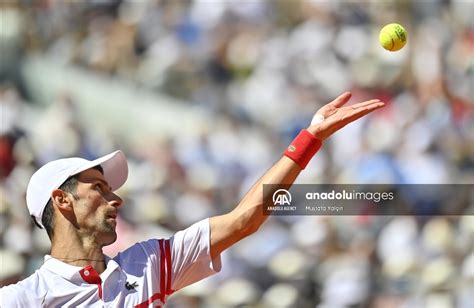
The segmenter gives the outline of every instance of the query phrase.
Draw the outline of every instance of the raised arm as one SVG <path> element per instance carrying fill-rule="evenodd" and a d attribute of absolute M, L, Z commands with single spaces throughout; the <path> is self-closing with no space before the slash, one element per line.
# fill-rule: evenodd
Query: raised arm
<path fill-rule="evenodd" d="M 286 184 L 289 188 L 302 170 L 301 166 L 291 158 L 284 156 L 269 169 L 251 188 L 240 202 L 236 208 L 229 213 L 223 215 L 210 218 L 211 246 L 211 254 L 212 258 L 216 257 L 223 251 L 242 239 L 258 230 L 267 217 L 264 213 L 263 208 L 264 200 L 274 193 L 268 190 L 266 197 L 263 193 L 263 184 Z M 338 97 L 333 101 L 319 109 L 315 115 L 311 124 L 306 130 L 322 142 L 339 129 L 371 112 L 384 106 L 384 103 L 376 99 L 367 101 L 349 106 L 342 106 L 349 101 L 351 94 L 347 92 Z"/>

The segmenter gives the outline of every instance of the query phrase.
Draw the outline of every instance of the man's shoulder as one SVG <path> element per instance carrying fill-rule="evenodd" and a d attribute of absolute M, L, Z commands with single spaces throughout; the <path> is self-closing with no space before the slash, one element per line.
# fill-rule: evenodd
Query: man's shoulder
<path fill-rule="evenodd" d="M 115 257 L 113 259 L 118 262 L 125 260 L 138 262 L 145 261 L 151 255 L 160 255 L 160 250 L 165 248 L 167 241 L 172 246 L 178 242 L 178 248 L 183 245 L 187 246 L 191 244 L 195 241 L 199 242 L 201 238 L 208 240 L 209 234 L 209 219 L 204 219 L 196 223 L 185 229 L 178 231 L 173 234 L 169 234 L 169 238 L 153 238 L 136 243 L 121 252 Z"/>
<path fill-rule="evenodd" d="M 2 305 L 2 307 L 7 307 L 26 306 L 30 304 L 41 302 L 44 297 L 46 291 L 44 287 L 42 287 L 41 279 L 39 270 L 28 277 L 14 284 L 9 285 L 5 286 L 0 289 L 0 302 Z"/>
<path fill-rule="evenodd" d="M 163 239 L 151 239 L 139 242 L 132 245 L 126 249 L 118 253 L 116 257 L 112 258 L 119 263 L 125 262 L 140 263 L 146 262 L 147 258 L 152 254 L 156 253 L 159 246 L 158 242 Z"/>
<path fill-rule="evenodd" d="M 209 243 L 209 219 L 204 219 L 196 223 L 185 229 L 178 231 L 173 234 L 169 234 L 169 238 L 153 238 L 136 243 L 119 253 L 112 259 L 121 265 L 124 264 L 142 264 L 149 263 L 150 259 L 161 258 L 162 254 L 166 253 L 166 249 L 171 248 L 172 251 L 176 250 L 179 251 L 189 249 L 193 250 L 197 246 L 202 246 L 207 247 Z"/>

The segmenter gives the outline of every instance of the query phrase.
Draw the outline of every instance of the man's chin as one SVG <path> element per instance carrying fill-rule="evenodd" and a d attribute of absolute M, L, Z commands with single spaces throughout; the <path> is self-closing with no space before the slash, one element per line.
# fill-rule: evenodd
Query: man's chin
<path fill-rule="evenodd" d="M 102 241 L 105 247 L 106 246 L 112 244 L 117 240 L 117 233 L 115 230 L 117 226 L 115 223 L 113 224 L 106 222 L 103 227 L 104 227 L 104 230 L 102 238 L 103 238 L 103 241 Z"/>
<path fill-rule="evenodd" d="M 115 231 L 114 230 L 112 234 L 112 232 L 106 236 L 104 242 L 103 246 L 107 246 L 113 244 L 117 239 L 117 235 Z"/>

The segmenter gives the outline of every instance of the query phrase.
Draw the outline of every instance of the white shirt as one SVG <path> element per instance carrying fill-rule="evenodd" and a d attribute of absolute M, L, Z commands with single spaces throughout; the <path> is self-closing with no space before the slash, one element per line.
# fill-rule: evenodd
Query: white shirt
<path fill-rule="evenodd" d="M 90 265 L 83 268 L 70 265 L 49 256 L 45 256 L 45 261 L 41 268 L 27 278 L 15 284 L 0 288 L 0 302 L 2 307 L 137 307 L 141 308 L 161 306 L 165 304 L 167 297 L 175 291 L 220 271 L 221 265 L 220 256 L 211 261 L 210 252 L 210 244 L 209 219 L 205 219 L 182 231 L 178 232 L 169 239 L 153 239 L 135 244 L 112 259 L 106 258 L 107 265 L 105 271 L 99 275 Z"/>

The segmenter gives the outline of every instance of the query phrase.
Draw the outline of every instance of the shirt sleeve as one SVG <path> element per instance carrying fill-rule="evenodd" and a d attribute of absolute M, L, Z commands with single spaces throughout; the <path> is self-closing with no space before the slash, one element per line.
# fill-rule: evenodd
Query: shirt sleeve
<path fill-rule="evenodd" d="M 220 255 L 214 259 L 211 259 L 210 250 L 210 228 L 209 219 L 205 219 L 195 224 L 184 230 L 178 232 L 169 239 L 170 246 L 171 268 L 171 280 L 172 291 L 175 291 L 212 275 L 220 271 L 221 267 L 221 260 Z M 165 244 L 165 254 L 166 256 L 167 248 Z"/>
<path fill-rule="evenodd" d="M 221 261 L 220 256 L 211 261 L 210 252 L 210 230 L 209 219 L 205 219 L 192 225 L 188 228 L 178 232 L 168 239 L 151 239 L 137 244 L 118 254 L 114 259 L 121 265 L 123 270 L 129 274 L 139 277 L 145 275 L 148 281 L 150 289 L 160 294 L 163 298 L 182 288 L 207 277 L 220 271 L 221 267 Z"/>

